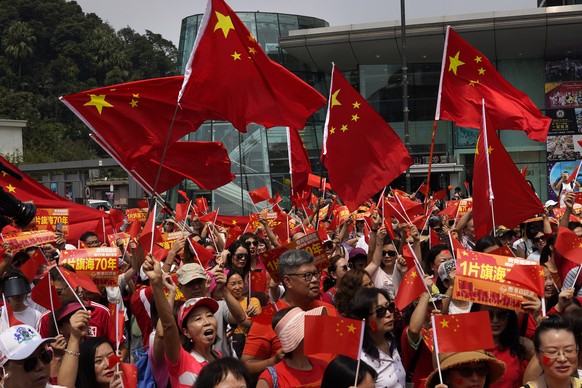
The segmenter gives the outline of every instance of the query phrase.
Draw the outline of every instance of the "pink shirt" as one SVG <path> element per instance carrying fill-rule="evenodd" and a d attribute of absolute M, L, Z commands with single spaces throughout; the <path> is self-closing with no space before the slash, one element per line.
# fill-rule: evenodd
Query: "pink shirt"
<path fill-rule="evenodd" d="M 197 355 L 186 352 L 181 346 L 179 357 L 177 363 L 173 364 L 166 358 L 166 362 L 170 379 L 171 386 L 174 388 L 189 388 L 193 387 L 202 368 L 208 364 L 209 362 Z"/>

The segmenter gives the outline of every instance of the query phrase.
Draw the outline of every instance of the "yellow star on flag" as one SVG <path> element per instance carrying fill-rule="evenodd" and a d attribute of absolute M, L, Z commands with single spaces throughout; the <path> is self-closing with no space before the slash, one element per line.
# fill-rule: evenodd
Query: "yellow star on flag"
<path fill-rule="evenodd" d="M 232 225 L 237 225 L 237 221 L 233 219 L 232 221 Z"/>
<path fill-rule="evenodd" d="M 90 98 L 90 101 L 84 104 L 84 106 L 95 106 L 97 109 L 99 114 L 101 115 L 103 107 L 113 107 L 113 105 L 106 101 L 105 102 L 106 95 L 101 95 L 89 94 Z"/>
<path fill-rule="evenodd" d="M 15 187 L 10 184 L 9 183 L 7 187 L 6 185 L 6 189 L 7 189 L 9 193 L 15 193 L 16 190 Z"/>
<path fill-rule="evenodd" d="M 482 61 L 482 57 L 480 56 L 476 56 L 474 60 L 476 63 L 481 63 Z"/>
<path fill-rule="evenodd" d="M 330 132 L 330 134 L 334 134 L 335 132 L 335 127 L 331 127 Z"/>
<path fill-rule="evenodd" d="M 417 277 L 418 276 L 416 271 L 412 271 L 411 274 L 412 277 Z"/>
<path fill-rule="evenodd" d="M 355 109 L 359 109 L 361 104 L 360 103 L 356 101 L 356 102 L 353 103 L 353 108 Z"/>
<path fill-rule="evenodd" d="M 489 146 L 488 149 L 488 154 L 491 154 L 493 150 L 492 146 Z"/>
<path fill-rule="evenodd" d="M 231 29 L 234 30 L 234 26 L 230 17 L 231 16 L 226 16 L 217 11 L 215 11 L 216 16 L 218 20 L 214 28 L 214 32 L 219 29 L 221 29 L 223 33 L 225 38 L 227 38 L 228 34 Z"/>
<path fill-rule="evenodd" d="M 130 103 L 130 105 L 133 107 L 131 108 L 135 108 L 138 104 L 138 101 L 132 99 Z"/>
<path fill-rule="evenodd" d="M 236 51 L 232 54 L 231 55 L 233 58 L 233 60 L 241 60 L 241 54 L 236 52 Z"/>
<path fill-rule="evenodd" d="M 355 334 L 355 330 L 356 328 L 357 327 L 353 326 L 353 324 L 349 323 L 351 324 L 347 326 L 348 332 L 353 333 Z"/>
<path fill-rule="evenodd" d="M 348 130 L 348 129 L 347 125 L 341 125 L 343 126 L 339 129 L 343 132 L 349 131 Z"/>
<path fill-rule="evenodd" d="M 481 67 L 481 68 L 478 69 L 479 75 L 484 75 L 486 70 L 485 69 Z"/>
<path fill-rule="evenodd" d="M 470 80 L 469 82 L 469 86 L 473 86 L 474 88 L 475 84 L 479 84 L 479 81 L 477 80 Z"/>
<path fill-rule="evenodd" d="M 460 66 L 464 65 L 465 63 L 460 60 L 459 59 L 460 51 L 458 51 L 455 55 L 454 57 L 449 56 L 449 69 L 447 70 L 451 71 L 451 69 L 456 76 L 457 74 L 457 68 Z"/>
<path fill-rule="evenodd" d="M 258 53 L 257 52 L 255 48 L 253 47 L 248 47 L 248 49 L 249 53 L 254 54 Z"/>
<path fill-rule="evenodd" d="M 353 121 L 357 122 L 359 118 L 360 117 L 356 114 L 354 115 L 352 115 L 352 121 Z"/>
<path fill-rule="evenodd" d="M 449 322 L 445 319 L 443 319 L 440 323 L 442 327 L 443 328 L 447 327 L 448 329 L 449 325 L 448 327 Z"/>
<path fill-rule="evenodd" d="M 332 95 L 331 104 L 332 109 L 334 106 L 341 105 L 342 105 L 337 98 L 339 93 L 341 89 L 337 89 Z"/>
<path fill-rule="evenodd" d="M 140 93 L 138 93 L 132 94 L 132 97 L 135 98 L 139 98 L 140 97 L 139 94 Z"/>

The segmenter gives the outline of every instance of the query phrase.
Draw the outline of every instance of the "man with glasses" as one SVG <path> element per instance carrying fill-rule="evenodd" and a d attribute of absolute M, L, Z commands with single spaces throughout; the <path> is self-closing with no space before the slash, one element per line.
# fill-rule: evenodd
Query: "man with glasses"
<path fill-rule="evenodd" d="M 336 309 L 330 304 L 319 300 L 320 292 L 319 286 L 321 273 L 315 265 L 313 254 L 303 250 L 290 250 L 281 255 L 278 262 L 278 269 L 285 292 L 275 305 L 276 311 L 289 307 L 299 307 L 305 311 L 322 306 L 327 307 L 328 315 L 337 316 Z M 278 338 L 273 330 L 270 322 L 255 321 L 248 334 L 241 360 L 244 362 L 251 375 L 255 378 L 269 366 L 273 366 L 285 357 Z"/>
<path fill-rule="evenodd" d="M 34 388 L 57 387 L 53 385 L 49 384 L 50 370 L 50 365 L 53 358 L 53 354 L 52 349 L 48 347 L 49 343 L 55 340 L 55 338 L 47 338 L 43 339 L 35 329 L 27 325 L 17 325 L 11 327 L 0 334 L 0 377 L 1 383 L 4 388 Z"/>

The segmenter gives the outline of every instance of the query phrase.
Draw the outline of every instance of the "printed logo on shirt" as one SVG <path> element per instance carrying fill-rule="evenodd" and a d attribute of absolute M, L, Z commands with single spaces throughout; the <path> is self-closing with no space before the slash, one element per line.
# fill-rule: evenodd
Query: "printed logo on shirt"
<path fill-rule="evenodd" d="M 88 336 L 91 337 L 97 337 L 97 327 L 95 326 L 89 326 L 89 331 Z"/>

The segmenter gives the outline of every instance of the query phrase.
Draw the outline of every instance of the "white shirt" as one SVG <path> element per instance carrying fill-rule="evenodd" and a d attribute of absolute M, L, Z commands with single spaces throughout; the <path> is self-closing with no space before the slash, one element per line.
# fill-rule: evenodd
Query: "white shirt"
<path fill-rule="evenodd" d="M 387 387 L 390 388 L 405 387 L 406 381 L 406 374 L 399 354 L 396 348 L 394 348 L 392 356 L 390 356 L 379 349 L 379 358 L 375 359 L 363 351 L 362 353 L 361 360 L 365 362 L 375 370 L 378 375 L 375 381 L 375 388 Z"/>

